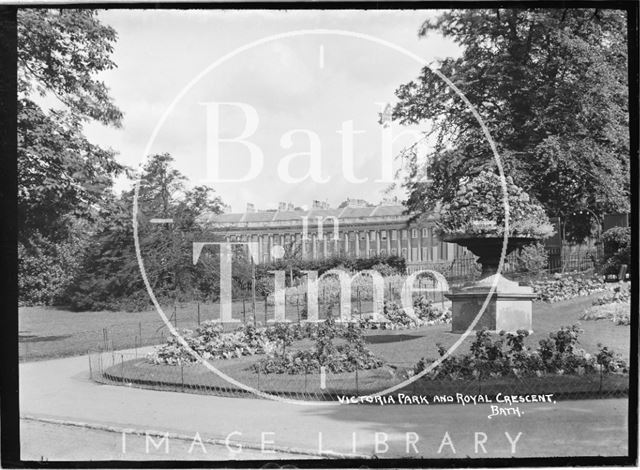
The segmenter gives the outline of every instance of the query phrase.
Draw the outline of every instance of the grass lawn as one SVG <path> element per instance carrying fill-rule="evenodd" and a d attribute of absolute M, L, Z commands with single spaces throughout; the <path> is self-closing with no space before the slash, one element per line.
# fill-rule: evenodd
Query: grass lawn
<path fill-rule="evenodd" d="M 603 294 L 594 294 L 590 296 L 576 298 L 552 304 L 544 303 L 533 303 L 533 334 L 526 339 L 526 344 L 533 348 L 537 347 L 539 341 L 563 326 L 570 326 L 579 322 L 584 331 L 579 338 L 579 346 L 591 353 L 596 352 L 598 343 L 608 346 L 621 354 L 625 359 L 629 360 L 631 336 L 629 326 L 619 326 L 610 321 L 605 320 L 589 321 L 579 320 L 585 309 L 591 306 L 593 300 Z M 461 335 L 452 333 L 450 325 L 440 325 L 411 330 L 378 331 L 366 338 L 370 349 L 391 363 L 399 365 L 415 364 L 420 357 L 438 358 L 436 343 L 450 348 Z M 457 353 L 466 353 L 476 334 L 472 333 L 457 349 Z"/>
<path fill-rule="evenodd" d="M 90 349 L 94 349 L 103 345 L 103 329 L 107 329 L 107 340 L 116 349 L 132 348 L 136 345 L 162 344 L 169 332 L 155 310 L 136 313 L 103 311 L 99 312 L 77 312 L 45 307 L 21 307 L 19 311 L 20 360 L 29 360 L 85 354 Z M 449 347 L 459 338 L 458 334 L 451 333 L 449 324 L 413 330 L 368 331 L 368 340 L 370 348 L 393 364 L 404 365 L 424 356 L 437 358 L 437 342 Z M 552 304 L 535 303 L 533 320 L 534 334 L 527 340 L 534 347 L 539 340 L 560 327 L 574 324 L 599 294 Z M 596 351 L 598 341 L 613 348 L 628 359 L 630 346 L 630 326 L 617 326 L 606 320 L 580 321 L 585 333 L 580 337 L 581 346 L 589 352 Z M 176 306 L 178 328 L 194 328 L 197 324 L 197 303 Z M 219 318 L 218 305 L 200 304 L 200 321 Z M 233 317 L 241 321 L 243 314 L 242 301 L 233 303 Z M 294 322 L 297 318 L 296 306 L 289 305 L 286 316 Z M 258 305 L 258 320 L 264 321 L 264 303 Z M 173 315 L 173 305 L 163 307 L 168 316 Z M 470 338 L 460 347 L 460 351 L 467 351 Z M 273 307 L 267 309 L 267 318 L 273 318 Z M 248 313 L 248 320 L 252 321 L 252 315 Z M 252 308 L 245 303 L 245 310 Z"/>
<path fill-rule="evenodd" d="M 116 349 L 127 349 L 135 346 L 162 344 L 170 332 L 155 309 L 141 312 L 108 311 L 88 312 L 77 312 L 51 307 L 19 307 L 19 356 L 21 361 L 80 355 L 85 354 L 90 350 L 104 346 L 104 329 L 106 329 L 107 346 Z M 176 305 L 175 314 L 173 305 L 163 305 L 163 310 L 173 325 L 179 328 L 195 328 L 198 323 L 198 303 L 193 302 Z M 232 316 L 235 320 L 253 322 L 252 302 L 239 300 L 233 303 Z M 200 321 L 220 319 L 219 304 L 200 303 Z M 256 304 L 256 322 L 263 325 L 266 320 L 274 319 L 274 309 L 272 305 L 267 306 L 265 315 L 265 304 L 263 299 Z M 292 321 L 298 321 L 298 307 L 294 304 L 286 304 L 286 318 Z M 362 301 L 363 310 L 370 309 L 371 302 Z"/>

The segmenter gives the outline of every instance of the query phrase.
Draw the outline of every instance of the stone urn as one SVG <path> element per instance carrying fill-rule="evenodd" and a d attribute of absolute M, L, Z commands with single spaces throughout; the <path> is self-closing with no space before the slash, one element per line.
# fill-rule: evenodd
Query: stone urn
<path fill-rule="evenodd" d="M 503 236 L 491 236 L 487 237 L 466 235 L 444 236 L 443 241 L 463 246 L 478 257 L 478 261 L 482 266 L 482 274 L 480 280 L 460 288 L 452 288 L 446 296 L 452 301 L 452 332 L 461 333 L 467 330 L 480 311 L 495 283 L 495 288 L 485 309 L 477 322 L 472 329 L 477 330 L 485 329 L 496 332 L 502 331 L 513 332 L 522 329 L 532 332 L 532 299 L 536 296 L 531 287 L 521 286 L 516 282 L 509 280 L 497 272 L 504 243 Z M 508 237 L 505 256 L 517 249 L 537 241 L 536 237 Z"/>

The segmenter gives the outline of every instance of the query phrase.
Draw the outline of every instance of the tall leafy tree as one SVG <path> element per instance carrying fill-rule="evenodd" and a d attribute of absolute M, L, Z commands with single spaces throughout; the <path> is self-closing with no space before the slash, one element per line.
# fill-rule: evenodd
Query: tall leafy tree
<path fill-rule="evenodd" d="M 202 186 L 187 188 L 185 176 L 172 167 L 174 159 L 168 154 L 151 155 L 139 174 L 138 211 L 138 241 L 147 279 L 160 302 L 215 298 L 219 291 L 219 263 L 217 254 L 207 250 L 203 252 L 198 263 L 194 266 L 192 262 L 193 242 L 216 241 L 198 222 L 198 218 L 203 212 L 222 213 L 223 203 L 210 187 Z M 111 309 L 116 308 L 137 309 L 149 306 L 149 299 L 142 278 L 135 249 L 132 219 L 132 208 L 134 201 L 134 190 L 124 192 L 119 198 L 111 198 L 107 205 L 108 209 L 103 226 L 93 239 L 84 261 L 82 275 L 77 277 L 67 294 L 71 306 L 77 309 Z M 172 224 L 151 223 L 151 219 L 172 219 Z"/>
<path fill-rule="evenodd" d="M 626 20 L 624 12 L 617 9 L 490 9 L 452 10 L 422 24 L 420 37 L 436 31 L 462 45 L 462 56 L 441 61 L 437 68 L 456 85 L 477 109 L 495 141 L 506 173 L 513 176 L 514 181 L 542 203 L 549 214 L 571 221 L 569 237 L 580 239 L 586 235 L 594 214 L 629 211 L 629 157 Z M 398 102 L 393 111 L 393 118 L 403 124 L 422 124 L 435 143 L 426 165 L 419 163 L 415 153 L 409 148 L 410 176 L 405 183 L 410 193 L 408 207 L 420 211 L 434 208 L 438 201 L 450 200 L 461 177 L 474 176 L 484 169 L 495 168 L 494 157 L 478 123 L 462 100 L 426 66 L 417 79 L 402 85 L 396 91 Z M 572 220 L 573 214 L 581 212 L 581 221 Z"/>
<path fill-rule="evenodd" d="M 110 57 L 116 37 L 114 29 L 101 24 L 92 10 L 66 10 L 20 9 L 18 13 L 18 160 L 19 195 L 19 227 L 21 240 L 27 243 L 34 231 L 45 233 L 50 237 L 63 238 L 67 235 L 73 216 L 90 219 L 96 216 L 96 206 L 103 202 L 112 184 L 112 178 L 124 168 L 114 160 L 114 152 L 91 143 L 84 137 L 82 127 L 87 121 L 95 120 L 106 125 L 120 126 L 122 114 L 114 104 L 105 84 L 96 77 L 101 72 L 116 67 Z M 60 101 L 58 109 L 44 110 L 39 103 L 37 96 Z"/>
<path fill-rule="evenodd" d="M 111 126 L 120 126 L 122 114 L 114 104 L 105 84 L 97 78 L 99 73 L 116 67 L 110 58 L 117 35 L 113 29 L 100 23 L 94 10 L 53 10 L 19 9 L 17 20 L 18 92 L 17 109 L 18 151 L 18 221 L 20 296 L 22 302 L 48 303 L 54 300 L 74 274 L 78 266 L 78 257 L 110 197 L 113 178 L 124 169 L 115 161 L 113 150 L 102 148 L 88 141 L 83 134 L 83 124 L 92 120 Z M 54 109 L 46 109 L 43 103 L 58 102 Z"/>

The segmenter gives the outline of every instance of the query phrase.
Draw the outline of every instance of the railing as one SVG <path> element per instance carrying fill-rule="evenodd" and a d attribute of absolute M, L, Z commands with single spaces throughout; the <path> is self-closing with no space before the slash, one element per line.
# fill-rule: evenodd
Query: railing
<path fill-rule="evenodd" d="M 266 374 L 249 370 L 250 363 L 258 361 L 261 356 L 246 358 L 246 366 L 233 372 L 226 370 L 225 361 L 216 361 L 215 365 L 247 388 L 230 383 L 215 373 L 206 371 L 202 365 L 180 362 L 174 365 L 154 365 L 144 354 L 124 351 L 95 350 L 88 354 L 88 366 L 92 380 L 102 383 L 115 384 L 160 390 L 248 398 L 268 398 L 254 392 L 258 391 L 275 397 L 301 400 L 351 402 L 405 382 L 413 373 L 413 363 L 394 363 L 379 369 L 334 373 L 325 368 L 307 370 L 300 374 Z M 629 396 L 629 375 L 606 373 L 602 371 L 580 375 L 551 375 L 539 377 L 478 377 L 472 380 L 445 378 L 434 379 L 422 377 L 404 385 L 389 395 L 373 400 L 363 399 L 362 403 L 394 404 L 459 403 L 461 396 L 482 394 L 494 400 L 497 394 L 508 395 L 552 395 L 553 399 L 608 398 Z M 407 397 L 416 397 L 407 402 Z"/>

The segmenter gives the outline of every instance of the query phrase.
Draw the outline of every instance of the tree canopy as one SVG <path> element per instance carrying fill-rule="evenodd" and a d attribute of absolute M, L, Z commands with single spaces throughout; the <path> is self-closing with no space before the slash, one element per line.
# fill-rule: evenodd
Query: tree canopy
<path fill-rule="evenodd" d="M 425 37 L 435 30 L 459 44 L 463 51 L 459 58 L 446 58 L 438 64 L 438 70 L 455 84 L 477 109 L 495 141 L 505 172 L 544 206 L 549 216 L 569 217 L 576 211 L 598 214 L 629 211 L 629 155 L 626 18 L 624 12 L 619 10 L 557 8 L 553 9 L 481 9 L 448 11 L 422 25 L 419 34 Z M 403 124 L 422 124 L 435 143 L 426 167 L 419 164 L 415 152 L 410 153 L 410 175 L 405 184 L 410 193 L 409 209 L 420 211 L 433 209 L 438 202 L 451 200 L 461 177 L 472 177 L 487 169 L 495 169 L 494 157 L 478 123 L 465 104 L 429 67 L 425 67 L 416 79 L 396 89 L 398 101 L 393 111 L 393 119 Z M 574 224 L 571 235 L 578 240 L 588 234 L 589 214 L 586 232 Z M 415 178 L 426 173 L 430 179 Z"/>
<path fill-rule="evenodd" d="M 165 153 L 150 156 L 139 176 L 138 209 L 138 240 L 147 278 L 157 298 L 161 301 L 216 297 L 219 290 L 219 262 L 217 254 L 208 251 L 203 253 L 197 265 L 192 264 L 192 241 L 207 241 L 212 237 L 196 220 L 203 212 L 221 213 L 223 204 L 210 187 L 202 186 L 186 188 L 186 178 L 177 170 L 172 167 L 173 157 Z M 72 283 L 65 296 L 71 307 L 83 310 L 90 310 L 114 308 L 136 309 L 146 307 L 150 302 L 141 275 L 135 250 L 132 217 L 134 194 L 133 189 L 110 199 L 101 229 L 96 233 L 86 252 L 79 276 Z M 153 218 L 172 219 L 172 224 L 151 224 Z"/>
<path fill-rule="evenodd" d="M 18 108 L 17 123 L 18 135 L 19 223 L 20 241 L 28 245 L 34 233 L 39 232 L 59 241 L 67 238 L 74 217 L 92 220 L 110 192 L 114 176 L 125 169 L 115 161 L 115 152 L 92 144 L 83 135 L 83 123 L 94 120 L 106 125 L 120 126 L 122 115 L 114 103 L 105 84 L 96 77 L 99 73 L 116 67 L 110 57 L 116 37 L 115 30 L 101 24 L 93 10 L 67 10 L 19 9 L 18 14 Z M 59 100 L 61 106 L 46 111 L 40 104 L 45 98 Z"/>

